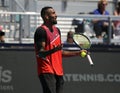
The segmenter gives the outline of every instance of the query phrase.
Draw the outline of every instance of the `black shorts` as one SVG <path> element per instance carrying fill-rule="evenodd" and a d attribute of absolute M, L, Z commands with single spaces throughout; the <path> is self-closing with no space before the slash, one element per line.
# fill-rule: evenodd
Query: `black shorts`
<path fill-rule="evenodd" d="M 43 93 L 63 93 L 63 85 L 64 83 L 63 76 L 53 75 L 55 74 L 46 73 L 48 74 L 42 74 L 39 76 L 39 80 L 40 79 L 43 90 Z"/>

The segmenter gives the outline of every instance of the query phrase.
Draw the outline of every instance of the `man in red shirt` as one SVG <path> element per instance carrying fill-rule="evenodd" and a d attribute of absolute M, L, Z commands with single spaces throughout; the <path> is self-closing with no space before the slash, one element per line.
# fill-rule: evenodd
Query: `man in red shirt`
<path fill-rule="evenodd" d="M 36 55 L 38 70 L 38 75 L 42 85 L 43 91 L 45 93 L 62 93 L 63 91 L 63 82 L 64 84 L 63 75 L 62 58 L 62 54 L 65 55 L 71 55 L 69 56 L 79 55 L 81 51 L 83 51 L 88 52 L 84 50 L 78 51 L 63 51 L 62 49 L 61 38 L 60 31 L 56 26 L 55 28 L 55 24 L 57 24 L 57 16 L 55 10 L 51 7 L 43 7 L 41 11 L 41 16 L 44 22 L 41 26 L 36 29 L 34 36 L 34 42 Z"/>

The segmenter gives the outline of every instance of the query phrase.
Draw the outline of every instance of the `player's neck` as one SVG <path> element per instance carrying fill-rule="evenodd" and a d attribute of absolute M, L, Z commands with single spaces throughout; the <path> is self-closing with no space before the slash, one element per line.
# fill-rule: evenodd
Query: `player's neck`
<path fill-rule="evenodd" d="M 52 32 L 53 32 L 52 26 L 54 26 L 52 24 L 44 23 L 45 27 L 46 25 L 48 29 Z"/>

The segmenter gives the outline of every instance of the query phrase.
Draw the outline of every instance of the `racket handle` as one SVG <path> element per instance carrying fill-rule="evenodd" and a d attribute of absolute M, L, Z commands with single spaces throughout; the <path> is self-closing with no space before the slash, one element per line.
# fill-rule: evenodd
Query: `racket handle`
<path fill-rule="evenodd" d="M 90 65 L 94 65 L 92 60 L 89 54 L 87 54 L 88 62 L 89 60 Z"/>

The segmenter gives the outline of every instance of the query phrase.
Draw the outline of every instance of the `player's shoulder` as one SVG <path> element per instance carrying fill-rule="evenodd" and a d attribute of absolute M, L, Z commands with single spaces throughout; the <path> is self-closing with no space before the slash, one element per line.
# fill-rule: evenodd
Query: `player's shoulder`
<path fill-rule="evenodd" d="M 44 31 L 44 29 L 40 26 L 38 27 L 37 27 L 36 31 Z"/>
<path fill-rule="evenodd" d="M 35 32 L 37 34 L 41 33 L 45 33 L 45 30 L 40 26 L 38 27 L 37 28 Z"/>

